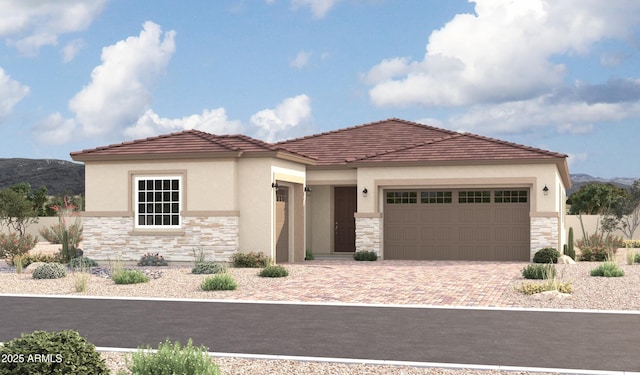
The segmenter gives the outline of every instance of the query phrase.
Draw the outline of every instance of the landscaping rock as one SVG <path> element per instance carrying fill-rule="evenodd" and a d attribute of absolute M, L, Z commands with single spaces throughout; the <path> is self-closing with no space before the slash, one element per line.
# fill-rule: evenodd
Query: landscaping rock
<path fill-rule="evenodd" d="M 559 257 L 557 263 L 560 264 L 576 264 L 576 263 L 572 258 L 567 255 L 561 255 L 563 256 Z"/>
<path fill-rule="evenodd" d="M 533 300 L 534 299 L 541 300 L 558 300 L 571 299 L 573 295 L 565 293 L 562 293 L 556 290 L 551 290 L 553 291 L 546 291 L 532 295 Z"/>
<path fill-rule="evenodd" d="M 30 264 L 25 268 L 23 270 L 24 273 L 33 273 L 35 269 L 42 265 L 47 264 L 44 262 L 35 262 Z"/>

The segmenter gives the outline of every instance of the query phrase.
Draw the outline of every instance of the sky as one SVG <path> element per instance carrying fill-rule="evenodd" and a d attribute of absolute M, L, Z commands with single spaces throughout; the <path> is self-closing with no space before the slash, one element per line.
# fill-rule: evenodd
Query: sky
<path fill-rule="evenodd" d="M 640 1 L 634 0 L 446 0 L 153 0 L 0 0 L 0 133 L 0 157 L 50 158 L 70 160 L 69 152 L 194 128 L 217 134 L 244 134 L 270 142 L 396 117 L 457 131 L 464 131 L 567 154 L 570 172 L 603 177 L 640 177 L 640 46 Z"/>

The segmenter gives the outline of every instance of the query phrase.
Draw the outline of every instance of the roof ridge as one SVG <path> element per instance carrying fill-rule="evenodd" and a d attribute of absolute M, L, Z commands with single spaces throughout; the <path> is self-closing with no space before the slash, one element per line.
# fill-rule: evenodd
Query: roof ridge
<path fill-rule="evenodd" d="M 393 117 L 384 120 L 376 121 L 343 128 L 336 129 L 319 133 L 290 139 L 282 141 L 275 143 L 275 145 L 281 145 L 289 143 L 306 139 L 309 139 L 325 135 L 339 133 L 352 130 L 380 124 L 387 122 L 394 121 L 426 129 L 434 130 L 449 133 L 457 133 L 457 132 L 446 129 L 436 127 L 429 125 Z"/>
<path fill-rule="evenodd" d="M 205 140 L 216 144 L 228 149 L 232 151 L 242 151 L 239 147 L 232 145 L 228 144 L 227 142 L 223 142 L 221 138 L 224 136 L 209 133 L 194 129 L 190 129 L 185 131 L 193 134 Z"/>
<path fill-rule="evenodd" d="M 513 142 L 506 141 L 491 137 L 479 135 L 474 133 L 465 132 L 461 135 L 469 136 L 473 138 L 480 139 L 492 142 L 510 146 L 534 152 L 545 155 L 562 158 L 568 157 L 568 155 L 547 150 L 530 146 L 525 145 Z"/>
<path fill-rule="evenodd" d="M 462 133 L 452 132 L 455 134 L 452 134 L 438 138 L 431 139 L 423 142 L 414 143 L 395 149 L 390 150 L 386 150 L 373 154 L 366 155 L 359 157 L 349 159 L 345 159 L 346 162 L 351 162 L 365 160 L 371 158 L 407 150 L 414 148 L 436 143 L 439 142 L 450 139 L 457 138 L 463 135 Z"/>

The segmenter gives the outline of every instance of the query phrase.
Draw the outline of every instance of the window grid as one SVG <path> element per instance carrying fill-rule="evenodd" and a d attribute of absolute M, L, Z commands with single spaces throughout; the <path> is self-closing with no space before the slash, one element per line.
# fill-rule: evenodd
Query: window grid
<path fill-rule="evenodd" d="M 180 226 L 180 189 L 181 181 L 179 177 L 147 177 L 143 178 L 136 178 L 137 196 L 136 208 L 137 222 L 137 226 L 146 227 L 175 227 Z"/>
<path fill-rule="evenodd" d="M 490 198 L 490 191 L 462 191 L 458 193 L 458 203 L 490 203 L 491 199 Z"/>
<path fill-rule="evenodd" d="M 413 204 L 417 203 L 417 192 L 413 191 L 414 192 L 386 192 L 386 202 L 389 204 Z"/>
<path fill-rule="evenodd" d="M 494 191 L 494 201 L 497 203 L 528 203 L 528 191 L 524 190 L 519 190 L 515 191 L 509 190 L 502 191 Z"/>
<path fill-rule="evenodd" d="M 421 194 L 421 203 L 426 204 L 441 204 L 452 203 L 452 192 L 434 191 L 423 192 Z"/>

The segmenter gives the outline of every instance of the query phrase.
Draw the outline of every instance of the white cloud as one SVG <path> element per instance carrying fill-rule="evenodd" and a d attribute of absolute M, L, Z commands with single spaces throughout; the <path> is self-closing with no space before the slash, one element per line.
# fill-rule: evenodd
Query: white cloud
<path fill-rule="evenodd" d="M 162 32 L 160 26 L 152 22 L 145 22 L 139 36 L 127 38 L 103 49 L 101 58 L 102 64 L 93 69 L 91 76 L 91 82 L 70 100 L 69 107 L 74 113 L 84 135 L 89 136 L 99 136 L 132 125 L 151 107 L 151 96 L 148 90 L 149 85 L 163 72 L 175 50 L 174 31 Z"/>
<path fill-rule="evenodd" d="M 78 52 L 86 45 L 82 39 L 74 39 L 66 44 L 62 50 L 63 60 L 65 63 L 73 60 Z"/>
<path fill-rule="evenodd" d="M 567 162 L 568 166 L 570 169 L 574 167 L 575 167 L 576 163 L 580 164 L 582 162 L 588 161 L 589 159 L 589 154 L 585 152 L 581 153 L 569 153 L 568 155 Z"/>
<path fill-rule="evenodd" d="M 54 1 L 0 1 L 0 37 L 6 38 L 8 44 L 14 46 L 22 53 L 26 55 L 35 55 L 42 46 L 49 45 L 56 45 L 60 34 L 69 33 L 85 29 L 102 10 L 107 0 L 94 0 L 90 1 L 80 0 L 58 0 Z"/>
<path fill-rule="evenodd" d="M 312 54 L 311 52 L 304 51 L 300 51 L 296 56 L 290 63 L 291 66 L 295 68 L 301 69 L 307 66 L 309 63 L 310 58 Z"/>
<path fill-rule="evenodd" d="M 298 134 L 297 130 L 309 124 L 311 119 L 311 109 L 310 98 L 306 95 L 302 94 L 294 97 L 286 98 L 273 109 L 264 109 L 252 115 L 250 121 L 256 127 L 255 136 L 266 141 L 271 142 L 288 138 Z"/>
<path fill-rule="evenodd" d="M 566 67 L 552 60 L 556 55 L 571 54 L 586 54 L 594 43 L 609 38 L 624 38 L 640 19 L 640 3 L 631 1 L 617 2 L 604 2 L 596 0 L 569 0 L 563 1 L 541 0 L 472 0 L 475 4 L 475 14 L 459 14 L 444 26 L 430 35 L 423 61 L 414 61 L 399 57 L 386 59 L 370 69 L 364 77 L 365 82 L 373 85 L 369 92 L 372 102 L 379 106 L 391 105 L 458 106 L 528 100 L 547 93 L 564 84 Z"/>
<path fill-rule="evenodd" d="M 319 19 L 323 18 L 327 13 L 339 0 L 291 0 L 292 9 L 296 10 L 302 8 L 309 8 L 314 18 Z"/>
<path fill-rule="evenodd" d="M 59 145 L 67 143 L 72 140 L 73 136 L 76 131 L 77 127 L 76 121 L 73 119 L 66 119 L 59 113 L 55 113 L 50 115 L 45 119 L 40 122 L 34 127 L 33 132 L 35 137 L 38 142 L 50 145 Z"/>
<path fill-rule="evenodd" d="M 134 138 L 141 138 L 178 131 L 194 129 L 216 134 L 232 134 L 242 132 L 242 124 L 238 121 L 229 120 L 227 116 L 224 108 L 210 109 L 205 109 L 201 115 L 196 114 L 177 119 L 162 118 L 152 110 L 148 110 L 145 114 L 138 119 L 135 125 L 125 129 L 124 134 L 129 137 Z"/>
<path fill-rule="evenodd" d="M 12 111 L 13 107 L 29 93 L 29 87 L 23 85 L 17 81 L 13 80 L 0 66 L 0 119 L 8 115 Z"/>

